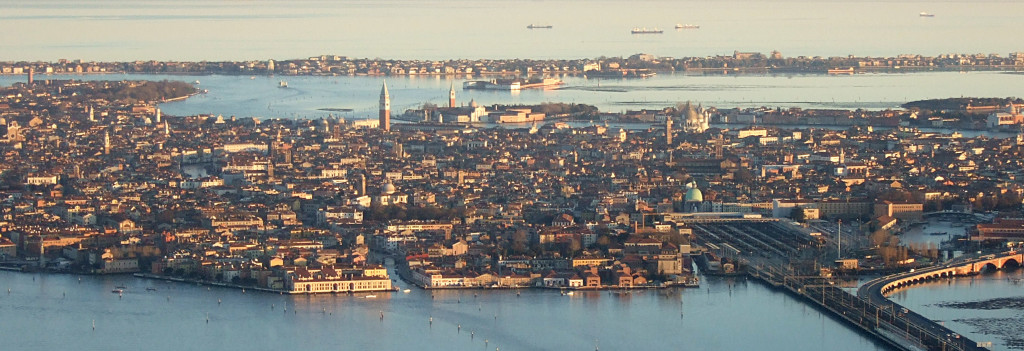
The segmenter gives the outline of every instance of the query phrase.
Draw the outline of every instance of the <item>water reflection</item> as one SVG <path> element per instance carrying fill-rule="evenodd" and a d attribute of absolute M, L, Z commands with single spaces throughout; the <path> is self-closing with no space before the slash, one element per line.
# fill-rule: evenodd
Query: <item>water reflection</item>
<path fill-rule="evenodd" d="M 697 348 L 713 350 L 757 349 L 775 350 L 820 349 L 829 344 L 840 350 L 882 349 L 875 342 L 781 292 L 745 280 L 707 278 L 700 289 L 650 290 L 617 295 L 607 291 L 592 291 L 563 295 L 556 290 L 490 291 L 426 291 L 414 288 L 409 292 L 377 293 L 375 298 L 349 294 L 292 296 L 140 279 L 125 276 L 85 277 L 80 284 L 75 276 L 0 272 L 0 282 L 12 289 L 11 295 L 2 296 L 0 329 L 26 337 L 9 340 L 11 349 L 52 349 L 75 344 L 87 349 L 114 348 L 146 347 L 152 349 L 260 349 L 293 347 L 297 343 L 318 348 L 334 348 L 343 343 L 346 348 L 444 350 L 479 350 L 487 339 L 488 346 L 511 350 L 590 349 L 598 339 L 602 349 L 621 350 L 640 346 L 664 349 Z M 59 329 L 59 334 L 41 336 L 33 331 Z M 109 292 L 117 286 L 125 286 L 123 298 Z M 123 335 L 132 335 L 131 340 L 121 340 Z M 95 318 L 96 331 L 90 327 Z"/>

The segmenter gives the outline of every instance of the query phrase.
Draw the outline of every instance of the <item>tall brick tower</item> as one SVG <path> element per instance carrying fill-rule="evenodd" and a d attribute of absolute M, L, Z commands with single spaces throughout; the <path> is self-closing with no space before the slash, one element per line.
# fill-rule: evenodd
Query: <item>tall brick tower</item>
<path fill-rule="evenodd" d="M 380 96 L 379 107 L 379 128 L 385 131 L 390 131 L 390 121 L 391 117 L 390 98 L 389 93 L 385 81 L 383 84 Z"/>
<path fill-rule="evenodd" d="M 449 94 L 449 108 L 454 108 L 455 106 L 456 100 L 454 88 L 453 83 L 452 85 Z"/>

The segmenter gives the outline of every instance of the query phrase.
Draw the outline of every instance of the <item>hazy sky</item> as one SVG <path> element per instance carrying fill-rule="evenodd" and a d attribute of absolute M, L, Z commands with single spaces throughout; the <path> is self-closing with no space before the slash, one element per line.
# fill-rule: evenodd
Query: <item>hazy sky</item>
<path fill-rule="evenodd" d="M 111 1 L 0 1 L 0 60 L 54 60 L 62 58 L 93 60 L 234 60 L 302 57 L 325 54 L 371 57 L 439 59 L 450 58 L 563 58 L 631 55 L 642 52 L 663 56 L 696 56 L 731 54 L 733 50 L 769 52 L 777 49 L 787 56 L 808 55 L 895 55 L 903 53 L 935 54 L 957 52 L 1002 54 L 1024 50 L 1024 45 L 1008 36 L 1019 30 L 1020 14 L 1024 12 L 1024 1 L 791 1 L 763 0 L 715 1 L 593 1 L 571 0 L 541 1 L 216 1 Z M 658 35 L 631 35 L 633 27 L 661 28 L 666 33 Z M 697 30 L 674 30 L 675 24 L 700 24 Z M 549 24 L 553 29 L 526 29 L 528 24 Z M 919 17 L 918 12 L 932 12 L 936 17 Z"/>

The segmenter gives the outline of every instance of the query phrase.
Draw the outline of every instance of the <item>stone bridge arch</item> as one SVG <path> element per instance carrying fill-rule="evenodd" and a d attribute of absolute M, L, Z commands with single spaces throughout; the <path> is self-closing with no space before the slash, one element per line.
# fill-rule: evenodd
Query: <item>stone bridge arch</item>
<path fill-rule="evenodd" d="M 990 262 L 985 262 L 980 268 L 979 266 L 978 272 L 992 272 L 998 270 L 999 268 L 997 265 L 997 263 L 989 261 Z"/>
<path fill-rule="evenodd" d="M 1001 265 L 1000 269 L 1017 269 L 1021 267 L 1021 262 L 1014 258 L 1006 258 Z"/>

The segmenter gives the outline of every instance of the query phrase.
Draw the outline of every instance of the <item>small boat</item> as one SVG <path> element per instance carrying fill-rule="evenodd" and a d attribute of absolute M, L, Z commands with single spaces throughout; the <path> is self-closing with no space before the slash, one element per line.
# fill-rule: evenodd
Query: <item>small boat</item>
<path fill-rule="evenodd" d="M 148 291 L 157 291 L 157 289 L 156 288 L 148 287 L 145 289 Z"/>
<path fill-rule="evenodd" d="M 200 84 L 200 81 L 199 80 L 195 80 L 193 83 L 193 84 L 198 85 Z"/>
<path fill-rule="evenodd" d="M 364 298 L 368 299 L 372 298 L 376 298 L 378 296 L 374 295 L 367 295 L 362 298 Z"/>
<path fill-rule="evenodd" d="M 403 293 L 410 293 L 411 291 L 411 289 L 405 289 L 404 288 Z"/>
<path fill-rule="evenodd" d="M 119 294 L 123 293 L 124 290 L 122 289 L 116 289 L 112 290 L 112 293 L 116 293 Z"/>
<path fill-rule="evenodd" d="M 689 24 L 676 24 L 675 27 L 677 29 L 699 29 L 700 27 L 699 25 Z"/>
<path fill-rule="evenodd" d="M 568 296 L 572 296 L 574 295 L 574 291 L 569 291 L 564 294 Z"/>
<path fill-rule="evenodd" d="M 529 29 L 550 29 L 554 27 L 551 25 L 539 25 L 531 24 L 526 27 Z"/>
<path fill-rule="evenodd" d="M 288 83 L 287 82 L 282 80 L 281 82 L 280 80 L 279 87 L 282 88 L 286 88 L 288 87 Z"/>
<path fill-rule="evenodd" d="M 655 27 L 654 29 L 640 28 L 634 27 L 631 32 L 633 34 L 662 34 L 664 30 L 661 30 Z"/>
<path fill-rule="evenodd" d="M 919 15 L 921 17 L 933 17 L 936 15 L 926 12 L 920 12 Z"/>

